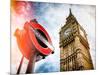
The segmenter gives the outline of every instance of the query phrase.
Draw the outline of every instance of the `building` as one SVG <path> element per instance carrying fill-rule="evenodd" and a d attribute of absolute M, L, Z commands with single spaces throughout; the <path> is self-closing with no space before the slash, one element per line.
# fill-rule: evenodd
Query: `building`
<path fill-rule="evenodd" d="M 87 37 L 87 35 L 83 27 L 79 24 L 77 20 L 74 16 L 71 11 L 71 9 L 68 11 L 70 12 L 68 17 L 66 18 L 66 22 L 64 26 L 62 27 L 61 28 L 60 33 L 59 31 L 60 37 L 60 71 L 68 71 L 83 70 L 89 70 L 94 69 L 93 66 L 92 60 L 90 54 L 90 49 Z"/>

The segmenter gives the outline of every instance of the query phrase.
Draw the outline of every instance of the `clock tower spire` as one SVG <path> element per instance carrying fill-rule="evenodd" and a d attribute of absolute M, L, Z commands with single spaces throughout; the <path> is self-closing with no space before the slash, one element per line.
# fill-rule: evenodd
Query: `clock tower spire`
<path fill-rule="evenodd" d="M 69 8 L 70 14 L 71 15 L 72 15 L 71 8 Z"/>

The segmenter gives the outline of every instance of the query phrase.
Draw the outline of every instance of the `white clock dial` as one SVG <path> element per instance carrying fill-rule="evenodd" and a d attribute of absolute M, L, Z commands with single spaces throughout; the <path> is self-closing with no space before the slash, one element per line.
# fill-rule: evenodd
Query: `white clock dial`
<path fill-rule="evenodd" d="M 66 31 L 65 29 L 64 35 L 68 36 L 67 35 L 71 32 L 71 29 L 67 29 Z"/>

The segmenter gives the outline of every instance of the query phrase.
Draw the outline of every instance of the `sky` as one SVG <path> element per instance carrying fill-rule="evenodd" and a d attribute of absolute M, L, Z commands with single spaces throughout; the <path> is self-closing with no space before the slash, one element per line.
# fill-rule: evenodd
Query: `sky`
<path fill-rule="evenodd" d="M 26 21 L 30 21 L 32 19 L 36 19 L 38 22 L 40 24 L 46 29 L 49 34 L 52 41 L 53 45 L 55 49 L 55 53 L 48 56 L 45 59 L 41 60 L 40 61 L 35 63 L 35 68 L 34 72 L 37 73 L 46 72 L 44 73 L 51 72 L 59 72 L 60 70 L 60 57 L 59 40 L 59 32 L 61 27 L 65 24 L 66 20 L 66 18 L 69 14 L 69 8 L 71 8 L 73 14 L 76 18 L 80 25 L 86 30 L 87 34 L 88 41 L 90 45 L 90 51 L 93 62 L 94 68 L 95 66 L 95 50 L 96 52 L 95 43 L 95 28 L 96 24 L 95 21 L 96 17 L 95 6 L 91 5 L 80 5 L 61 3 L 53 3 L 35 2 L 24 2 L 18 1 L 20 2 L 13 2 L 12 0 L 11 9 L 11 37 L 12 35 L 11 44 L 12 42 L 11 51 L 11 72 L 15 74 L 17 70 L 19 63 L 21 59 L 22 55 L 17 45 L 16 39 L 14 35 L 16 28 L 23 29 L 23 26 Z M 21 69 L 21 73 L 25 73 L 26 68 L 27 66 L 28 60 L 24 58 L 23 69 Z"/>

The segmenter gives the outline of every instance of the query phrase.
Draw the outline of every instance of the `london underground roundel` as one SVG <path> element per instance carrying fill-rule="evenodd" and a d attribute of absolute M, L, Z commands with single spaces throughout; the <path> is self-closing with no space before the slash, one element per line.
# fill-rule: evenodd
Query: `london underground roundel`
<path fill-rule="evenodd" d="M 36 52 L 44 56 L 46 56 L 50 54 L 51 53 L 53 53 L 53 48 L 51 40 L 49 35 L 45 29 L 39 24 L 38 23 L 36 20 L 31 20 L 30 22 L 26 22 L 24 25 L 24 29 L 22 30 L 16 29 L 15 33 L 17 40 L 17 42 L 21 52 L 25 58 L 26 57 L 28 59 L 32 58 L 31 57 L 34 53 L 35 52 Z"/>

